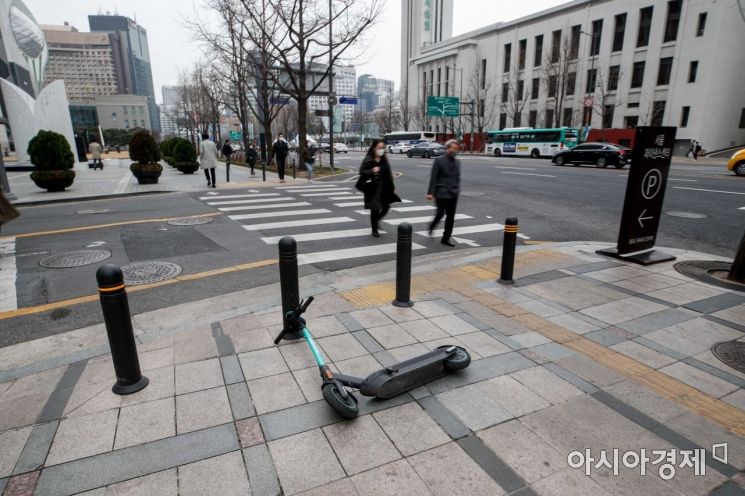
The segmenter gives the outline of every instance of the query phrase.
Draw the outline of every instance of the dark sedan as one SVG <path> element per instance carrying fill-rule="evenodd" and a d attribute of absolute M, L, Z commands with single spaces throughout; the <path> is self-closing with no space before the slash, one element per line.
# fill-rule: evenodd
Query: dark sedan
<path fill-rule="evenodd" d="M 437 143 L 429 142 L 422 142 L 415 145 L 409 150 L 407 152 L 407 156 L 410 158 L 415 156 L 419 156 L 423 157 L 428 158 L 436 157 L 444 154 L 445 150 L 444 146 Z"/>
<path fill-rule="evenodd" d="M 566 164 L 572 164 L 576 166 L 580 164 L 593 164 L 599 168 L 606 168 L 609 164 L 619 169 L 631 163 L 631 155 L 629 149 L 621 146 L 605 143 L 586 143 L 575 146 L 573 149 L 558 153 L 552 158 L 553 165 L 562 166 Z"/>

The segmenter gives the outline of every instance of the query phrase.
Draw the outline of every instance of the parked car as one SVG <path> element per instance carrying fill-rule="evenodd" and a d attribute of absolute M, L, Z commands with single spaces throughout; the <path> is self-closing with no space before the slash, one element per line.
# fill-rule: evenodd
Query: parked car
<path fill-rule="evenodd" d="M 413 146 L 410 142 L 398 142 L 388 147 L 388 152 L 394 154 L 403 154 L 409 151 Z"/>
<path fill-rule="evenodd" d="M 631 150 L 622 146 L 605 143 L 583 143 L 571 149 L 560 152 L 553 156 L 552 161 L 554 165 L 561 166 L 568 164 L 572 164 L 576 166 L 580 164 L 593 164 L 599 168 L 604 168 L 611 165 L 619 169 L 631 163 Z"/>
<path fill-rule="evenodd" d="M 741 176 L 745 176 L 745 148 L 735 152 L 729 160 L 727 167 L 729 171 L 733 171 L 736 175 Z"/>
<path fill-rule="evenodd" d="M 409 158 L 416 156 L 420 156 L 426 158 L 430 158 L 439 156 L 444 154 L 445 150 L 444 146 L 440 144 L 431 142 L 421 142 L 411 147 L 406 153 Z"/>
<path fill-rule="evenodd" d="M 343 143 L 335 142 L 334 145 L 334 149 L 335 153 L 348 153 L 349 150 L 347 145 Z"/>

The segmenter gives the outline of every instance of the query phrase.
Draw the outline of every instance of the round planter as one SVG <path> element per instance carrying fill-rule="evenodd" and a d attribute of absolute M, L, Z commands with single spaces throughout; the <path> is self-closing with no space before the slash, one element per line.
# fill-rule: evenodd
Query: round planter
<path fill-rule="evenodd" d="M 199 169 L 199 164 L 194 162 L 182 162 L 177 164 L 176 163 L 176 168 L 181 172 L 185 174 L 192 174 Z"/>
<path fill-rule="evenodd" d="M 140 172 L 132 171 L 133 175 L 137 178 L 139 184 L 157 184 L 160 176 L 162 172 Z"/>
<path fill-rule="evenodd" d="M 74 172 L 70 171 L 73 174 L 65 175 L 61 175 L 58 177 L 48 177 L 44 178 L 40 177 L 33 177 L 37 174 L 32 173 L 31 177 L 33 181 L 39 188 L 47 190 L 49 192 L 58 192 L 63 191 L 73 184 L 75 176 Z"/>

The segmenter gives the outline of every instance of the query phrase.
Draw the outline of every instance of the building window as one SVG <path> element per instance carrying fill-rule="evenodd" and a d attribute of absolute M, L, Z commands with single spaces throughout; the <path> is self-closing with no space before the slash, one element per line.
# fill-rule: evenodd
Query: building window
<path fill-rule="evenodd" d="M 607 86 L 608 91 L 613 91 L 617 90 L 620 76 L 620 65 L 610 66 L 609 70 L 608 83 L 608 88 Z"/>
<path fill-rule="evenodd" d="M 506 82 L 502 84 L 502 102 L 506 104 L 509 100 L 509 84 L 510 83 Z"/>
<path fill-rule="evenodd" d="M 666 102 L 664 101 L 653 101 L 652 114 L 650 124 L 652 126 L 662 126 L 663 124 Z"/>
<path fill-rule="evenodd" d="M 612 48 L 612 52 L 622 51 L 625 34 L 625 30 L 627 17 L 627 13 L 615 15 L 615 25 L 613 43 Z"/>
<path fill-rule="evenodd" d="M 551 62 L 556 63 L 560 60 L 561 46 L 560 48 L 561 42 L 561 30 L 553 31 L 552 36 Z"/>
<path fill-rule="evenodd" d="M 653 14 L 653 7 L 649 6 L 640 10 L 640 16 L 638 33 L 637 40 L 637 47 L 644 47 L 648 46 Z"/>
<path fill-rule="evenodd" d="M 510 71 L 511 63 L 511 43 L 509 43 L 504 45 L 504 72 L 506 73 Z"/>
<path fill-rule="evenodd" d="M 546 118 L 545 126 L 548 128 L 554 127 L 555 124 L 554 119 L 555 112 L 554 109 L 547 109 L 546 111 L 546 115 L 545 120 Z"/>
<path fill-rule="evenodd" d="M 688 83 L 694 83 L 696 82 L 699 63 L 698 61 L 691 61 L 689 66 Z"/>
<path fill-rule="evenodd" d="M 485 115 L 485 101 L 484 99 L 480 99 L 478 105 L 478 114 L 480 118 L 483 118 Z"/>
<path fill-rule="evenodd" d="M 534 67 L 538 67 L 542 65 L 542 61 L 543 39 L 543 35 L 539 35 L 535 37 L 534 65 Z"/>
<path fill-rule="evenodd" d="M 434 69 L 430 70 L 430 81 L 429 94 L 430 96 L 433 95 L 434 87 Z"/>
<path fill-rule="evenodd" d="M 522 113 L 516 113 L 513 118 L 513 126 L 516 127 L 521 127 L 522 123 Z"/>
<path fill-rule="evenodd" d="M 441 96 L 441 68 L 438 68 L 437 71 L 437 96 Z"/>
<path fill-rule="evenodd" d="M 423 89 L 425 105 L 426 107 L 426 98 L 428 93 L 427 86 L 427 74 L 426 69 L 423 73 Z"/>
<path fill-rule="evenodd" d="M 627 108 L 639 108 L 640 104 L 639 102 L 630 102 L 627 104 Z"/>
<path fill-rule="evenodd" d="M 645 61 L 634 62 L 633 67 L 631 81 L 631 88 L 640 88 L 643 84 L 645 68 Z"/>
<path fill-rule="evenodd" d="M 571 72 L 567 74 L 566 83 L 566 96 L 572 96 L 575 94 L 576 84 L 576 72 Z"/>
<path fill-rule="evenodd" d="M 580 40 L 581 32 L 581 25 L 576 25 L 571 28 L 571 33 L 570 48 L 569 52 L 570 59 L 574 60 L 578 57 Z"/>
<path fill-rule="evenodd" d="M 740 129 L 745 129 L 745 108 L 742 109 L 742 111 L 739 126 Z"/>
<path fill-rule="evenodd" d="M 613 105 L 605 105 L 603 109 L 603 119 L 602 128 L 613 128 L 613 121 L 615 106 Z"/>
<path fill-rule="evenodd" d="M 519 41 L 519 55 L 518 62 L 519 70 L 524 70 L 526 63 L 527 41 L 528 40 L 524 39 Z"/>
<path fill-rule="evenodd" d="M 665 28 L 663 42 L 671 42 L 676 41 L 679 28 L 682 0 L 670 0 L 668 4 L 667 18 Z"/>
<path fill-rule="evenodd" d="M 504 113 L 500 113 L 499 118 L 499 128 L 500 130 L 505 128 L 506 126 L 507 119 L 507 115 Z"/>
<path fill-rule="evenodd" d="M 537 126 L 537 111 L 532 109 L 529 113 L 529 119 L 528 126 L 534 128 L 538 127 Z"/>
<path fill-rule="evenodd" d="M 517 90 L 517 100 L 518 102 L 522 102 L 524 94 L 524 83 L 523 79 L 518 81 Z"/>
<path fill-rule="evenodd" d="M 538 99 L 539 97 L 540 78 L 533 78 L 532 80 L 531 97 L 533 99 Z"/>
<path fill-rule="evenodd" d="M 121 107 L 123 108 L 123 113 L 124 115 L 128 115 L 128 107 L 126 106 Z"/>
<path fill-rule="evenodd" d="M 563 111 L 563 120 L 562 125 L 566 127 L 571 127 L 572 125 L 573 116 L 573 112 L 572 108 L 564 108 Z"/>
<path fill-rule="evenodd" d="M 657 84 L 659 86 L 665 86 L 670 83 L 673 61 L 673 57 L 667 57 L 660 60 Z"/>
<path fill-rule="evenodd" d="M 586 93 L 591 94 L 595 92 L 597 81 L 597 69 L 590 69 L 587 74 Z"/>
<path fill-rule="evenodd" d="M 625 127 L 628 128 L 636 128 L 638 125 L 638 116 L 626 116 L 625 119 Z"/>
<path fill-rule="evenodd" d="M 704 12 L 699 14 L 698 19 L 696 34 L 697 37 L 701 37 L 704 35 L 706 26 L 707 18 L 707 14 L 708 13 Z"/>
<path fill-rule="evenodd" d="M 486 77 L 487 59 L 482 59 L 481 62 L 481 70 L 480 79 L 481 79 L 480 83 L 481 89 L 485 89 L 486 87 Z"/>
<path fill-rule="evenodd" d="M 683 128 L 687 127 L 689 119 L 690 113 L 690 106 L 683 106 L 681 114 L 680 127 Z"/>
<path fill-rule="evenodd" d="M 553 75 L 549 77 L 548 92 L 548 96 L 551 98 L 556 97 L 557 93 L 557 91 L 558 81 L 557 76 Z"/>
<path fill-rule="evenodd" d="M 602 34 L 603 20 L 599 19 L 592 22 L 592 32 L 590 52 L 590 56 L 595 56 L 599 54 L 600 50 Z"/>
<path fill-rule="evenodd" d="M 450 78 L 450 70 L 449 66 L 446 66 L 445 71 L 445 96 L 449 96 Z"/>
<path fill-rule="evenodd" d="M 125 128 L 129 128 L 129 121 L 127 118 L 125 121 Z"/>

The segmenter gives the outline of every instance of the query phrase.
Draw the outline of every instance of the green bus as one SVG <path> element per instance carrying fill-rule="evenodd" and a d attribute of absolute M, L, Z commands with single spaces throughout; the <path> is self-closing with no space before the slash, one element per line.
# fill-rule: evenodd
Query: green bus
<path fill-rule="evenodd" d="M 578 144 L 579 136 L 579 130 L 575 128 L 510 128 L 502 130 L 494 130 L 487 133 L 486 153 L 498 157 L 503 155 L 518 156 L 529 156 L 534 158 L 547 157 L 552 157 L 558 152 L 573 148 Z"/>

